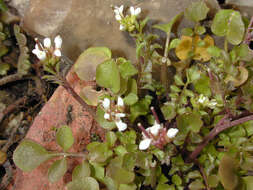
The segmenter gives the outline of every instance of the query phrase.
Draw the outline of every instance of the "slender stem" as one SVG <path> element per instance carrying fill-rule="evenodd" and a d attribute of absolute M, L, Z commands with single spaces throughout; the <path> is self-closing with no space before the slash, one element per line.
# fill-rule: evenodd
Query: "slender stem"
<path fill-rule="evenodd" d="M 201 174 L 203 177 L 206 187 L 207 190 L 210 190 L 208 183 L 208 180 L 204 170 L 200 163 L 197 161 L 195 161 L 195 164 L 198 165 L 198 166 L 200 170 Z"/>
<path fill-rule="evenodd" d="M 155 110 L 154 107 L 151 107 L 151 110 L 154 117 L 157 123 L 160 124 L 160 121 L 158 115 Z"/>
<path fill-rule="evenodd" d="M 168 91 L 168 76 L 167 65 L 167 61 L 169 50 L 170 35 L 167 35 L 165 47 L 164 54 L 164 59 L 165 59 L 162 64 L 161 69 L 161 81 L 165 88 L 166 92 Z"/>
<path fill-rule="evenodd" d="M 151 137 L 144 127 L 143 127 L 141 123 L 138 123 L 137 125 L 140 129 L 145 135 L 146 137 L 151 138 Z"/>
<path fill-rule="evenodd" d="M 200 153 L 203 149 L 209 142 L 210 141 L 217 135 L 223 131 L 234 126 L 244 123 L 248 121 L 253 120 L 253 115 L 249 115 L 233 121 L 229 121 L 227 118 L 223 118 L 211 131 L 204 139 L 202 143 L 198 145 L 196 149 L 190 154 L 187 160 L 190 161 L 195 160 Z"/>
<path fill-rule="evenodd" d="M 87 154 L 81 153 L 54 153 L 51 155 L 55 156 L 59 156 L 74 157 L 79 157 L 86 158 L 87 156 Z"/>
<path fill-rule="evenodd" d="M 74 90 L 65 78 L 61 77 L 58 76 L 59 80 L 62 81 L 62 86 L 74 97 L 76 101 L 80 103 L 83 108 L 91 114 L 94 119 L 95 117 L 95 113 L 94 109 L 93 109 L 87 104 L 85 102 Z"/>
<path fill-rule="evenodd" d="M 0 79 L 0 86 L 4 85 L 8 83 L 20 80 L 24 79 L 23 78 L 23 76 L 17 73 L 15 74 L 9 75 Z"/>
<path fill-rule="evenodd" d="M 227 53 L 228 51 L 228 43 L 227 38 L 225 38 L 224 43 L 224 49 Z"/>

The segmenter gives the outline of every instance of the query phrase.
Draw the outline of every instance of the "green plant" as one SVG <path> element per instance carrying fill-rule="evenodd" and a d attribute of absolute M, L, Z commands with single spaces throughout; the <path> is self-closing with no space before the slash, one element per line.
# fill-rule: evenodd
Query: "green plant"
<path fill-rule="evenodd" d="M 77 74 L 81 80 L 91 81 L 96 79 L 96 86 L 84 87 L 78 96 L 65 79 L 59 74 L 60 53 L 54 53 L 57 48 L 51 47 L 51 40 L 45 39 L 43 47 L 38 41 L 35 53 L 43 63 L 45 70 L 52 74 L 45 77 L 62 85 L 87 109 L 88 105 L 96 106 L 97 110 L 94 116 L 101 127 L 107 130 L 105 142 L 92 142 L 86 146 L 86 153 L 71 153 L 67 152 L 74 142 L 70 127 L 64 126 L 59 128 L 56 134 L 56 142 L 63 148 L 64 152 L 58 153 L 46 151 L 41 145 L 29 140 L 23 140 L 14 153 L 14 163 L 24 171 L 30 171 L 48 159 L 61 156 L 61 160 L 55 161 L 49 169 L 49 178 L 51 182 L 57 181 L 67 171 L 67 159 L 77 156 L 83 158 L 82 163 L 73 170 L 71 183 L 66 184 L 69 190 L 83 190 L 104 188 L 112 190 L 131 190 L 151 187 L 158 190 L 169 189 L 181 190 L 186 188 L 191 190 L 210 189 L 252 189 L 252 175 L 253 165 L 252 161 L 253 115 L 252 96 L 253 98 L 252 81 L 253 74 L 252 65 L 252 54 L 247 45 L 252 22 L 246 27 L 239 12 L 232 10 L 220 10 L 215 16 L 210 26 L 205 24 L 209 8 L 201 1 L 192 4 L 185 12 L 184 16 L 195 23 L 194 28 L 185 28 L 178 34 L 176 25 L 184 17 L 182 13 L 173 18 L 168 24 L 155 25 L 154 28 L 166 32 L 167 38 L 164 46 L 155 42 L 159 36 L 145 32 L 144 28 L 149 19 L 139 21 L 138 16 L 142 10 L 130 8 L 131 15 L 125 15 L 123 6 L 114 8 L 115 18 L 120 24 L 120 29 L 128 32 L 136 40 L 136 50 L 137 64 L 132 64 L 130 60 L 121 57 L 113 58 L 110 50 L 105 47 L 93 47 L 86 50 L 79 58 L 74 67 Z M 215 45 L 213 35 L 224 36 L 224 48 Z M 180 37 L 171 40 L 171 31 Z M 167 72 L 174 69 L 174 74 L 171 78 Z M 160 67 L 160 72 L 154 73 L 154 67 Z M 96 91 L 97 85 L 102 90 Z M 249 28 L 245 35 L 245 27 Z"/>

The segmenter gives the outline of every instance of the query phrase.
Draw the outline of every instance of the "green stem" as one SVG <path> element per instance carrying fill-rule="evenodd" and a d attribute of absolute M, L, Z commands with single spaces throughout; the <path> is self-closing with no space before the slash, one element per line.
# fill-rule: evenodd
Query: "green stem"
<path fill-rule="evenodd" d="M 169 50 L 170 35 L 167 35 L 165 47 L 164 54 L 164 59 L 167 59 L 163 61 L 161 68 L 161 78 L 160 78 L 162 83 L 165 88 L 165 91 L 168 92 L 168 80 L 167 61 Z"/>
<path fill-rule="evenodd" d="M 227 38 L 225 38 L 224 45 L 224 49 L 227 53 L 228 51 L 228 43 Z"/>
<path fill-rule="evenodd" d="M 81 157 L 86 159 L 87 158 L 87 154 L 81 153 L 67 153 L 61 152 L 63 153 L 55 153 L 51 154 L 54 156 L 58 156 L 73 157 Z"/>

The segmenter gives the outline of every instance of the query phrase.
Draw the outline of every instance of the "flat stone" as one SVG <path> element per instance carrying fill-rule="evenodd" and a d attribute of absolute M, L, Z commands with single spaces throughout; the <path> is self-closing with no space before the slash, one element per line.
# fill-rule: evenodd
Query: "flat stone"
<path fill-rule="evenodd" d="M 87 143 L 90 142 L 90 135 L 94 133 L 98 134 L 103 140 L 104 130 L 96 126 L 94 121 L 87 111 L 83 109 L 80 105 L 63 87 L 59 87 L 35 119 L 25 138 L 33 140 L 42 145 L 47 149 L 51 151 L 63 151 L 56 143 L 55 138 L 55 127 L 57 128 L 67 124 L 71 127 L 75 140 L 74 144 L 70 150 L 70 152 L 83 152 Z M 29 190 L 60 190 L 65 189 L 66 184 L 71 180 L 71 174 L 74 166 L 75 166 L 81 161 L 76 159 L 68 159 L 68 171 L 61 180 L 55 183 L 50 183 L 47 176 L 48 170 L 54 160 L 50 160 L 42 164 L 31 172 L 24 172 L 17 168 L 14 177 L 14 184 L 8 189 Z M 77 93 L 79 93 L 81 88 L 88 84 L 80 81 L 75 73 L 71 70 L 67 77 L 68 80 Z"/>
<path fill-rule="evenodd" d="M 119 29 L 119 23 L 115 20 L 112 8 L 114 6 L 123 4 L 127 7 L 131 6 L 142 7 L 142 16 L 147 16 L 155 22 L 169 22 L 171 18 L 183 11 L 194 0 L 115 0 L 70 0 L 62 2 L 62 0 L 30 0 L 30 4 L 24 17 L 24 25 L 27 31 L 44 36 L 55 36 L 60 33 L 64 40 L 63 49 L 64 55 L 74 60 L 79 56 L 82 51 L 91 46 L 106 46 L 112 49 L 113 53 L 134 60 L 135 56 L 134 41 L 130 38 L 126 32 L 121 32 Z M 215 2 L 215 0 L 206 0 Z"/>

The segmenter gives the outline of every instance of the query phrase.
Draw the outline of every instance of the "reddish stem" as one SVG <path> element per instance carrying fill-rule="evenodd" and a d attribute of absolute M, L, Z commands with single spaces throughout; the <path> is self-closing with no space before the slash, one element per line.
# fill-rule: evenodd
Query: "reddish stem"
<path fill-rule="evenodd" d="M 200 153 L 203 149 L 209 142 L 210 141 L 217 135 L 223 131 L 234 126 L 244 123 L 248 121 L 253 120 L 253 115 L 249 115 L 239 119 L 237 119 L 233 121 L 229 121 L 226 116 L 222 119 L 218 123 L 204 139 L 202 143 L 198 145 L 196 149 L 191 153 L 187 160 L 187 161 L 191 161 L 195 160 Z"/>
<path fill-rule="evenodd" d="M 154 108 L 155 107 L 151 107 L 152 114 L 153 114 L 155 119 L 158 124 L 160 124 L 160 121 L 158 116 Z"/>
<path fill-rule="evenodd" d="M 137 125 L 140 129 L 145 135 L 146 137 L 151 138 L 152 138 L 146 130 L 142 125 L 143 124 L 139 123 Z"/>
<path fill-rule="evenodd" d="M 66 79 L 62 78 L 59 79 L 62 81 L 62 86 L 73 96 L 75 100 L 81 104 L 81 105 L 85 110 L 86 111 L 90 113 L 93 118 L 95 118 L 95 113 L 94 109 L 87 104 L 85 102 L 75 91 L 71 86 Z"/>

